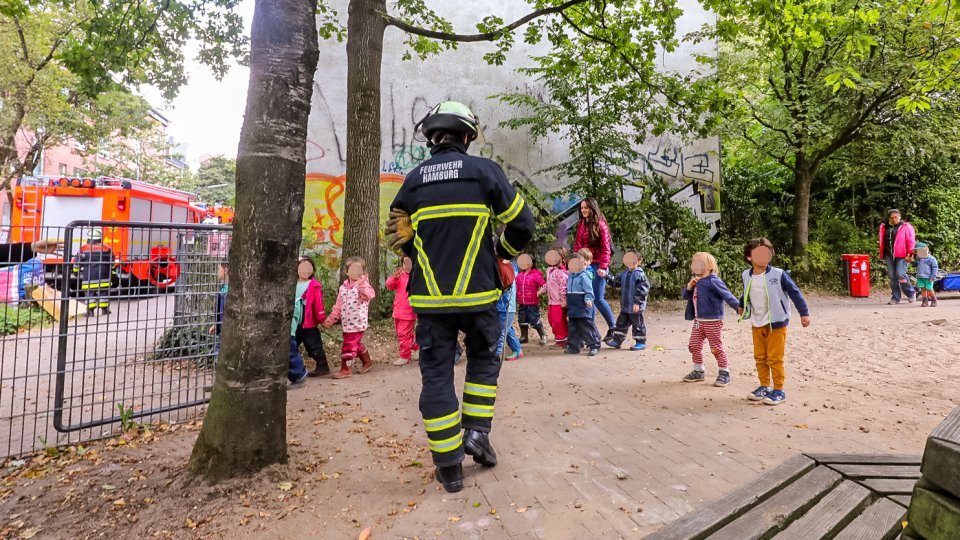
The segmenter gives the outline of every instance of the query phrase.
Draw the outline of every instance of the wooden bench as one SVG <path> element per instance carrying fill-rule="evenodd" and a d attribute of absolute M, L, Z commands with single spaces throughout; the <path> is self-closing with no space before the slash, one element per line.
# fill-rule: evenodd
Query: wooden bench
<path fill-rule="evenodd" d="M 960 407 L 958 407 L 930 434 L 923 456 L 862 454 L 799 454 L 750 483 L 719 500 L 678 519 L 647 538 L 655 540 L 706 539 L 789 539 L 886 540 L 900 537 L 906 540 L 960 540 Z"/>
<path fill-rule="evenodd" d="M 655 540 L 680 539 L 724 539 L 737 540 L 774 538 L 778 540 L 794 539 L 811 540 L 826 538 L 869 540 L 894 539 L 901 533 L 914 486 L 921 475 L 921 456 L 853 454 L 800 454 L 764 474 L 756 480 L 722 498 L 675 521 L 648 537 Z"/>

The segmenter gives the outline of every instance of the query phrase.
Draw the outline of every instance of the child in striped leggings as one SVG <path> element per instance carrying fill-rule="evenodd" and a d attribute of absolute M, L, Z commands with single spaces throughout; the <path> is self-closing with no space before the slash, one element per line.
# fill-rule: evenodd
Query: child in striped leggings
<path fill-rule="evenodd" d="M 701 252 L 693 256 L 691 267 L 694 276 L 683 290 L 683 298 L 687 300 L 685 319 L 693 321 L 693 325 L 689 346 L 695 368 L 683 378 L 683 382 L 699 382 L 705 380 L 703 350 L 703 342 L 707 341 L 718 363 L 719 371 L 715 386 L 727 386 L 730 382 L 730 374 L 727 357 L 722 345 L 723 313 L 723 304 L 726 303 L 741 314 L 743 310 L 740 301 L 733 295 L 718 275 L 718 266 L 714 257 L 709 253 Z"/>

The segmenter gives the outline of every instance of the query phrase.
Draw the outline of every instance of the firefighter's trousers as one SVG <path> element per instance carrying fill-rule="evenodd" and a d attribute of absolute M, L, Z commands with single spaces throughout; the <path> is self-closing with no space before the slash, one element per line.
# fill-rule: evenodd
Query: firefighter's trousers
<path fill-rule="evenodd" d="M 448 466 L 460 463 L 465 459 L 461 431 L 465 428 L 488 433 L 491 429 L 501 363 L 496 351 L 500 331 L 499 316 L 495 304 L 490 304 L 489 309 L 479 312 L 456 314 L 419 314 L 416 335 L 420 350 L 419 364 L 423 382 L 420 400 L 420 406 L 434 463 L 438 466 Z M 462 411 L 457 397 L 454 378 L 454 368 L 458 334 L 462 330 L 466 335 L 467 362 Z"/>
<path fill-rule="evenodd" d="M 98 308 L 106 310 L 109 309 L 109 297 L 111 281 L 106 280 L 102 281 L 95 281 L 83 282 L 80 287 L 87 306 L 88 310 L 93 310 Z"/>

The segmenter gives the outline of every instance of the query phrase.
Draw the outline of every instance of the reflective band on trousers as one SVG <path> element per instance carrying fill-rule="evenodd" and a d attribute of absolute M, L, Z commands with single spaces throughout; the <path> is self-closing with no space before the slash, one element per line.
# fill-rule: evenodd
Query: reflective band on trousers
<path fill-rule="evenodd" d="M 430 450 L 435 452 L 442 453 L 453 451 L 460 447 L 462 443 L 462 432 L 458 432 L 456 435 L 448 439 L 438 441 L 428 440 Z"/>
<path fill-rule="evenodd" d="M 104 282 L 96 282 L 82 283 L 80 287 L 82 291 L 83 290 L 101 288 L 107 288 L 111 286 L 111 282 L 106 281 Z"/>
<path fill-rule="evenodd" d="M 469 307 L 480 306 L 495 302 L 499 299 L 501 292 L 498 290 L 460 295 L 429 296 L 419 295 L 411 295 L 409 299 L 411 306 L 417 308 L 438 308 Z"/>
<path fill-rule="evenodd" d="M 497 215 L 497 218 L 503 223 L 507 224 L 514 220 L 521 212 L 525 204 L 524 199 L 517 193 L 509 208 L 502 213 Z"/>
<path fill-rule="evenodd" d="M 493 411 L 495 406 L 491 405 L 480 405 L 463 403 L 463 414 L 476 417 L 492 418 L 494 414 Z"/>
<path fill-rule="evenodd" d="M 455 412 L 439 418 L 431 419 L 424 419 L 424 423 L 427 432 L 435 432 L 455 426 L 460 420 L 460 411 L 455 411 Z"/>
<path fill-rule="evenodd" d="M 466 382 L 464 386 L 464 394 L 482 397 L 486 397 L 495 398 L 497 387 L 495 386 Z"/>

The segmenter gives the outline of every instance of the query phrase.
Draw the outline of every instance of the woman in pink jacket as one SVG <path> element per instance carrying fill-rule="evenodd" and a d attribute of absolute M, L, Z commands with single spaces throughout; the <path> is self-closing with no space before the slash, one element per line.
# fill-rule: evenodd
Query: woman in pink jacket
<path fill-rule="evenodd" d="M 402 263 L 386 281 L 386 288 L 395 292 L 393 304 L 393 315 L 398 343 L 399 359 L 393 363 L 397 366 L 408 365 L 412 360 L 412 352 L 419 350 L 419 346 L 415 344 L 414 339 L 416 316 L 409 302 L 408 285 L 412 268 L 412 260 L 408 257 L 404 257 Z"/>
<path fill-rule="evenodd" d="M 594 198 L 588 198 L 581 201 L 580 208 L 581 218 L 577 224 L 573 253 L 577 253 L 583 248 L 589 249 L 594 257 L 591 266 L 595 275 L 598 279 L 593 279 L 594 297 L 594 304 L 600 314 L 606 322 L 609 329 L 604 341 L 609 340 L 612 336 L 615 321 L 612 310 L 605 298 L 606 279 L 612 254 L 612 241 L 609 227 L 606 219 Z"/>
<path fill-rule="evenodd" d="M 538 333 L 540 346 L 545 346 L 547 338 L 541 319 L 539 295 L 542 294 L 545 283 L 544 277 L 540 270 L 534 267 L 532 257 L 527 254 L 521 254 L 517 259 L 518 266 L 520 271 L 515 280 L 517 296 L 518 312 L 518 321 L 521 332 L 520 343 L 524 344 L 529 342 L 529 330 L 532 326 Z"/>
<path fill-rule="evenodd" d="M 900 210 L 891 208 L 887 213 L 887 221 L 880 224 L 879 229 L 879 256 L 885 262 L 890 282 L 891 292 L 891 299 L 888 304 L 899 304 L 904 293 L 909 303 L 913 303 L 917 295 L 907 276 L 908 257 L 912 255 L 916 244 L 915 230 L 911 224 L 902 220 Z"/>
<path fill-rule="evenodd" d="M 298 279 L 297 290 L 304 302 L 304 309 L 302 321 L 295 331 L 296 346 L 304 345 L 308 354 L 316 363 L 315 369 L 309 373 L 309 377 L 318 377 L 328 375 L 330 371 L 322 340 L 322 336 L 319 327 L 326 319 L 321 282 L 315 279 L 315 267 L 313 261 L 308 257 L 301 257 L 298 262 Z"/>
<path fill-rule="evenodd" d="M 340 287 L 335 305 L 323 325 L 324 328 L 330 328 L 337 322 L 342 321 L 343 331 L 343 342 L 341 352 L 341 366 L 339 372 L 332 376 L 336 379 L 351 377 L 353 360 L 359 358 L 363 364 L 358 371 L 362 374 L 369 372 L 373 364 L 370 356 L 362 341 L 365 332 L 369 325 L 368 318 L 370 301 L 374 299 L 375 293 L 368 280 L 365 268 L 365 261 L 360 257 L 349 257 L 346 262 L 345 267 L 347 278 Z"/>

